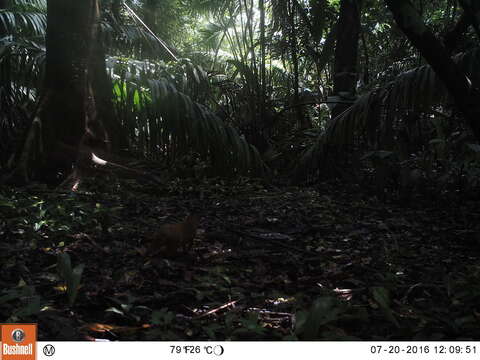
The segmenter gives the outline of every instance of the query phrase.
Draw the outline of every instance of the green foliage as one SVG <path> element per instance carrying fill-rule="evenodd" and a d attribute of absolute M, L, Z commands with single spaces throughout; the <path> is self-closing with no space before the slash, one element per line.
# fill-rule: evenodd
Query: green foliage
<path fill-rule="evenodd" d="M 406 153 L 401 147 L 403 141 L 400 136 L 400 130 L 412 127 L 415 121 L 420 122 L 425 116 L 412 117 L 408 114 L 435 113 L 437 106 L 442 110 L 441 104 L 451 100 L 444 86 L 429 66 L 422 66 L 401 74 L 393 81 L 367 92 L 356 100 L 353 105 L 330 122 L 324 134 L 318 137 L 317 142 L 305 151 L 298 164 L 296 172 L 300 178 L 316 172 L 328 156 L 328 149 L 335 147 L 340 148 L 357 144 L 363 144 L 380 150 L 395 151 L 401 160 L 405 160 Z M 479 50 L 475 49 L 464 55 L 455 57 L 457 62 L 467 74 L 477 81 L 478 76 L 472 69 L 480 64 Z M 409 139 L 420 144 L 433 139 L 425 138 Z M 435 121 L 435 115 L 431 115 L 428 120 Z M 433 132 L 425 131 L 423 137 Z M 414 125 L 419 127 L 426 126 L 420 123 Z"/>
<path fill-rule="evenodd" d="M 400 326 L 397 320 L 394 316 L 390 303 L 390 297 L 389 292 L 386 288 L 382 287 L 372 287 L 372 294 L 374 299 L 377 303 L 387 319 L 391 322 L 397 327 L 401 327 Z"/>
<path fill-rule="evenodd" d="M 114 106 L 131 152 L 154 160 L 165 160 L 180 171 L 195 173 L 195 180 L 184 183 L 179 179 L 148 189 L 148 194 L 128 193 L 133 183 L 111 183 L 111 177 L 91 180 L 94 193 L 65 194 L 34 186 L 11 192 L 0 187 L 1 285 L 0 314 L 9 321 L 38 320 L 46 304 L 65 312 L 81 299 L 86 303 L 70 316 L 82 323 L 92 319 L 92 310 L 102 323 L 116 322 L 109 335 L 124 339 L 182 340 L 186 339 L 235 340 L 268 339 L 303 340 L 361 339 L 388 340 L 478 338 L 479 269 L 471 255 L 479 245 L 478 215 L 471 199 L 480 185 L 480 149 L 451 108 L 451 100 L 442 84 L 406 41 L 379 0 L 364 1 L 359 68 L 365 75 L 359 98 L 349 110 L 328 122 L 328 108 L 317 109 L 332 88 L 332 42 L 327 46 L 328 35 L 334 33 L 340 1 L 336 0 L 266 1 L 266 41 L 262 45 L 258 30 L 257 2 L 208 0 L 146 0 L 129 2 L 159 37 L 166 41 L 176 53 L 190 56 L 170 64 L 158 41 L 123 10 L 114 20 L 109 2 L 104 2 L 101 35 L 108 53 L 107 66 L 112 79 Z M 13 139 L 27 127 L 40 88 L 45 52 L 45 0 L 15 0 L 11 8 L 0 12 L 0 26 L 9 33 L 0 39 L 0 167 L 7 168 L 16 145 Z M 267 134 L 269 150 L 262 155 L 284 171 L 298 162 L 300 172 L 322 174 L 337 166 L 368 174 L 375 182 L 380 195 L 425 184 L 449 205 L 417 203 L 415 209 L 387 207 L 371 197 L 361 197 L 361 190 L 342 194 L 342 186 L 325 184 L 312 188 L 272 190 L 272 186 L 237 176 L 261 173 L 265 168 L 257 150 L 247 142 L 249 129 Z M 191 254 L 170 261 L 149 257 L 142 249 L 145 239 L 165 220 L 201 208 L 205 218 Z M 445 34 L 459 18 L 449 1 L 423 3 L 426 24 Z M 453 56 L 475 85 L 479 83 L 479 50 L 471 47 L 479 41 L 471 30 L 457 47 L 464 52 Z M 314 129 L 297 129 L 292 111 L 294 86 L 311 93 L 302 109 L 311 105 Z M 52 290 L 58 279 L 49 271 L 56 268 L 67 287 L 68 304 Z M 291 34 L 298 45 L 299 82 L 293 86 Z M 465 190 L 468 200 L 456 207 L 448 200 L 448 191 Z M 239 182 L 230 187 L 224 179 L 203 177 L 218 175 L 234 175 Z M 356 161 L 342 163 L 342 150 Z M 317 285 L 333 289 L 319 295 Z M 253 237 L 250 228 L 261 233 L 266 228 L 264 236 Z M 260 72 L 263 59 L 266 66 L 265 80 Z M 299 162 L 297 153 L 306 148 Z M 81 285 L 87 290 L 78 297 Z"/>
<path fill-rule="evenodd" d="M 261 174 L 264 167 L 256 149 L 245 142 L 234 129 L 224 124 L 204 106 L 192 100 L 205 103 L 209 89 L 209 84 L 205 72 L 198 66 L 185 59 L 171 67 L 140 61 L 130 60 L 123 62 L 119 59 L 111 58 L 108 62 L 115 78 L 113 90 L 122 123 L 129 137 L 135 151 L 149 157 L 167 157 L 171 163 L 178 157 L 190 151 L 196 152 L 211 164 L 212 171 L 218 174 L 231 174 L 242 173 Z M 24 110 L 19 104 L 30 103 L 36 96 L 41 80 L 45 51 L 44 47 L 35 43 L 6 42 L 3 51 L 0 51 L 0 66 L 3 62 L 10 82 L 2 82 L 3 86 L 9 86 L 0 94 L 9 96 L 3 101 L 10 104 L 12 109 Z M 15 122 L 22 118 L 28 118 L 28 113 L 20 117 L 12 111 L 0 119 L 5 122 L 4 127 L 10 132 L 5 132 L 4 153 L 12 152 L 14 146 L 13 139 L 23 130 Z M 44 36 L 46 21 L 44 13 L 40 16 L 31 13 L 26 15 L 18 15 L 25 25 L 32 27 L 39 35 Z M 129 31 L 127 27 L 113 28 L 106 23 L 103 28 L 105 36 L 113 30 Z M 4 20 L 7 25 L 14 25 L 15 17 L 9 13 L 5 13 Z M 117 38 L 132 44 L 136 41 L 131 35 L 123 36 Z M 7 163 L 7 159 L 0 159 L 3 166 Z"/>
<path fill-rule="evenodd" d="M 14 36 L 20 36 L 24 37 L 29 35 L 31 37 L 38 37 L 40 38 L 45 36 L 46 24 L 46 13 L 41 13 L 25 12 L 27 13 L 11 11 L 0 10 L 0 25 L 7 31 Z"/>
<path fill-rule="evenodd" d="M 19 11 L 30 12 L 34 12 L 45 13 L 47 9 L 47 1 L 45 0 L 10 0 L 12 8 Z"/>
<path fill-rule="evenodd" d="M 41 311 L 43 300 L 40 295 L 37 294 L 33 286 L 28 286 L 22 279 L 15 288 L 3 289 L 0 295 L 0 313 L 3 315 L 8 313 L 8 317 L 2 318 L 2 322 L 21 322 L 28 321 L 38 314 Z"/>
<path fill-rule="evenodd" d="M 175 314 L 167 309 L 168 308 L 163 308 L 161 309 L 152 313 L 151 322 L 152 324 L 166 328 L 171 324 L 175 317 Z"/>
<path fill-rule="evenodd" d="M 200 97 L 201 89 L 207 86 L 203 70 L 183 60 L 181 67 L 182 71 L 170 73 L 168 68 L 160 64 L 132 61 L 122 62 L 110 59 L 109 63 L 113 63 L 114 77 L 120 79 L 115 82 L 116 106 L 125 118 L 121 119 L 131 138 L 132 143 L 136 143 L 139 151 L 148 156 L 166 157 L 171 162 L 190 151 L 194 151 L 211 164 L 213 171 L 224 175 L 241 173 L 260 174 L 264 167 L 257 150 L 240 137 L 234 128 L 224 123 L 205 106 L 192 100 L 190 96 L 178 90 L 176 84 L 195 96 Z"/>
<path fill-rule="evenodd" d="M 270 185 L 242 178 L 232 183 L 219 179 L 204 181 L 178 181 L 175 188 L 156 188 L 154 193 L 132 192 L 127 182 L 108 191 L 72 195 L 31 187 L 16 191 L 0 188 L 0 233 L 2 237 L 0 260 L 2 290 L 0 294 L 0 318 L 15 321 L 52 321 L 46 333 L 55 338 L 60 336 L 51 329 L 63 328 L 66 313 L 71 321 L 68 326 L 83 334 L 92 316 L 109 331 L 89 329 L 89 336 L 127 340 L 358 340 L 463 339 L 477 338 L 478 326 L 475 311 L 479 298 L 479 268 L 471 254 L 480 245 L 477 224 L 476 201 L 466 201 L 460 206 L 439 206 L 439 202 L 410 208 L 383 205 L 369 197 L 327 184 L 308 188 L 273 189 Z M 203 209 L 205 231 L 198 234 L 191 254 L 169 260 L 147 257 L 141 250 L 144 239 L 170 216 L 177 217 L 187 209 Z M 82 283 L 82 296 L 76 296 L 74 314 L 64 296 L 58 296 L 58 277 L 53 271 L 63 272 L 62 279 L 75 274 L 74 265 L 67 255 L 89 268 L 69 286 L 78 289 Z M 367 158 L 389 159 L 387 152 L 380 152 Z M 98 222 L 105 224 L 111 231 L 99 231 Z M 324 283 L 322 291 L 310 285 Z M 251 229 L 264 236 L 253 238 Z M 100 179 L 96 182 L 112 183 L 110 179 Z M 477 147 L 465 145 L 466 152 Z M 102 220 L 110 211 L 112 219 Z M 226 223 L 232 231 L 224 231 Z M 271 242 L 275 236 L 282 241 Z"/>
<path fill-rule="evenodd" d="M 322 333 L 329 324 L 334 323 L 340 319 L 342 314 L 346 311 L 346 306 L 336 299 L 331 297 L 323 297 L 316 300 L 310 310 L 306 311 L 299 311 L 296 315 L 295 335 L 302 340 L 317 340 L 323 338 Z"/>
<path fill-rule="evenodd" d="M 235 317 L 227 315 L 225 321 L 228 329 L 230 326 L 232 340 L 235 339 L 260 339 L 266 334 L 266 330 L 259 321 L 259 316 L 255 312 L 251 312 L 242 317 L 238 318 L 234 320 Z M 233 324 L 237 323 L 238 327 Z"/>
<path fill-rule="evenodd" d="M 45 58 L 44 38 L 46 31 L 46 9 L 41 7 L 43 1 L 23 1 L 16 1 L 10 9 L 0 11 L 0 31 L 5 31 L 0 36 L 0 149 L 0 169 L 11 165 L 13 159 L 11 155 L 16 151 L 22 141 L 21 137 L 29 124 L 29 108 L 36 97 Z"/>
<path fill-rule="evenodd" d="M 312 340 L 317 338 L 320 327 L 329 323 L 329 322 L 337 320 L 338 311 L 332 311 L 332 308 L 336 303 L 335 299 L 325 297 L 317 300 L 310 311 L 306 312 L 304 311 L 297 314 L 296 332 L 297 336 L 302 337 L 306 340 Z"/>
<path fill-rule="evenodd" d="M 77 297 L 80 286 L 80 282 L 85 265 L 81 263 L 74 268 L 72 266 L 70 257 L 68 253 L 62 252 L 57 255 L 57 267 L 60 277 L 65 281 L 68 300 L 69 306 L 73 306 Z"/>

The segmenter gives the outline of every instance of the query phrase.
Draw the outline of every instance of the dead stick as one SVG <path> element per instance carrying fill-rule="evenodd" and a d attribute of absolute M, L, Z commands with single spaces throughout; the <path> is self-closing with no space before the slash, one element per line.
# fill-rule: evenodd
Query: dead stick
<path fill-rule="evenodd" d="M 197 319 L 202 318 L 215 313 L 218 311 L 235 304 L 239 301 L 237 300 L 236 300 L 225 304 L 217 308 L 211 310 L 203 314 L 196 317 Z"/>

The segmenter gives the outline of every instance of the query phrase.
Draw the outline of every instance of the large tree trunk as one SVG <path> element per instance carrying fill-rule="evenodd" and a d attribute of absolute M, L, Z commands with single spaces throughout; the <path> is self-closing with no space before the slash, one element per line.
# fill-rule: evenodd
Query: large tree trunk
<path fill-rule="evenodd" d="M 39 114 L 42 125 L 42 135 L 44 147 L 42 172 L 47 176 L 59 171 L 68 174 L 77 160 L 80 145 L 88 128 L 88 141 L 89 145 L 103 146 L 105 140 L 102 127 L 97 120 L 96 108 L 92 88 L 92 54 L 97 33 L 98 19 L 98 5 L 97 0 L 48 0 L 47 33 L 46 45 L 47 49 L 44 91 L 44 97 Z"/>
<path fill-rule="evenodd" d="M 294 4 L 295 0 L 291 0 L 288 2 L 289 18 L 289 29 L 290 27 L 289 38 L 292 65 L 293 67 L 293 104 L 295 107 L 295 115 L 298 126 L 301 129 L 303 129 L 311 127 L 311 123 L 308 118 L 304 115 L 302 107 L 300 106 L 299 77 L 299 67 L 298 44 L 298 39 L 296 25 L 296 8 Z"/>
<path fill-rule="evenodd" d="M 340 14 L 337 27 L 337 39 L 335 51 L 334 73 L 333 96 L 338 101 L 332 109 L 332 119 L 349 107 L 355 96 L 358 77 L 357 70 L 358 49 L 360 26 L 360 16 L 361 0 L 341 0 L 340 7 Z"/>
<path fill-rule="evenodd" d="M 462 70 L 453 61 L 450 57 L 448 51 L 429 29 L 424 24 L 419 14 L 409 0 L 385 0 L 386 4 L 392 12 L 398 25 L 412 43 L 420 52 L 435 72 L 438 77 L 442 80 L 449 91 L 473 132 L 477 140 L 480 140 L 480 92 L 476 84 L 472 85 L 470 80 Z"/>
<path fill-rule="evenodd" d="M 260 79 L 261 86 L 260 93 L 260 105 L 259 107 L 260 117 L 263 121 L 265 114 L 266 86 L 266 49 L 265 26 L 265 0 L 259 0 L 258 4 L 260 15 L 260 23 L 259 27 L 260 33 Z"/>
<path fill-rule="evenodd" d="M 94 64 L 100 58 L 92 56 L 97 38 L 98 16 L 98 0 L 48 0 L 46 50 L 46 64 L 43 91 L 39 101 L 38 111 L 32 125 L 16 168 L 11 177 L 11 182 L 28 182 L 31 175 L 47 182 L 58 182 L 73 172 L 74 166 L 78 169 L 83 160 L 90 161 L 92 148 L 97 152 L 108 148 L 109 141 L 102 123 L 98 117 L 95 100 L 100 98 L 99 91 L 95 97 L 92 85 L 92 78 L 99 73 Z M 34 165 L 31 160 L 37 160 Z M 102 66 L 102 62 L 96 66 Z"/>
<path fill-rule="evenodd" d="M 96 0 L 79 1 L 71 0 L 48 0 L 47 28 L 46 49 L 46 67 L 44 89 L 46 98 L 39 115 L 42 121 L 45 152 L 50 156 L 60 148 L 62 144 L 74 148 L 78 147 L 82 138 L 86 124 L 87 108 L 87 102 L 91 101 L 88 96 L 88 65 L 91 53 L 93 40 L 96 31 L 94 24 L 96 17 Z"/>

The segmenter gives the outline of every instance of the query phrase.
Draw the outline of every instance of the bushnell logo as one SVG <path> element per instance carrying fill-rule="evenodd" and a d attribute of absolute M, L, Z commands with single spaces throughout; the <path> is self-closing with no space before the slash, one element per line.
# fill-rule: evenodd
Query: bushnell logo
<path fill-rule="evenodd" d="M 18 343 L 23 342 L 25 338 L 25 332 L 21 329 L 17 329 L 19 328 L 12 330 L 11 336 L 12 340 Z"/>
<path fill-rule="evenodd" d="M 36 348 L 37 326 L 36 324 L 25 324 L 13 323 L 11 324 L 0 324 L 0 360 L 36 360 Z"/>

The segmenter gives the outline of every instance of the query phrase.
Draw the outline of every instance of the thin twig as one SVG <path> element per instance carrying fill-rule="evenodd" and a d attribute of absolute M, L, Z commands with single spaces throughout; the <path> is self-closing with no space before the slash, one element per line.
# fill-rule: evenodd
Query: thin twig
<path fill-rule="evenodd" d="M 218 311 L 230 306 L 231 306 L 237 303 L 238 301 L 239 300 L 235 300 L 227 303 L 217 308 L 211 310 L 207 312 L 196 317 L 196 319 L 202 318 L 215 313 Z"/>

